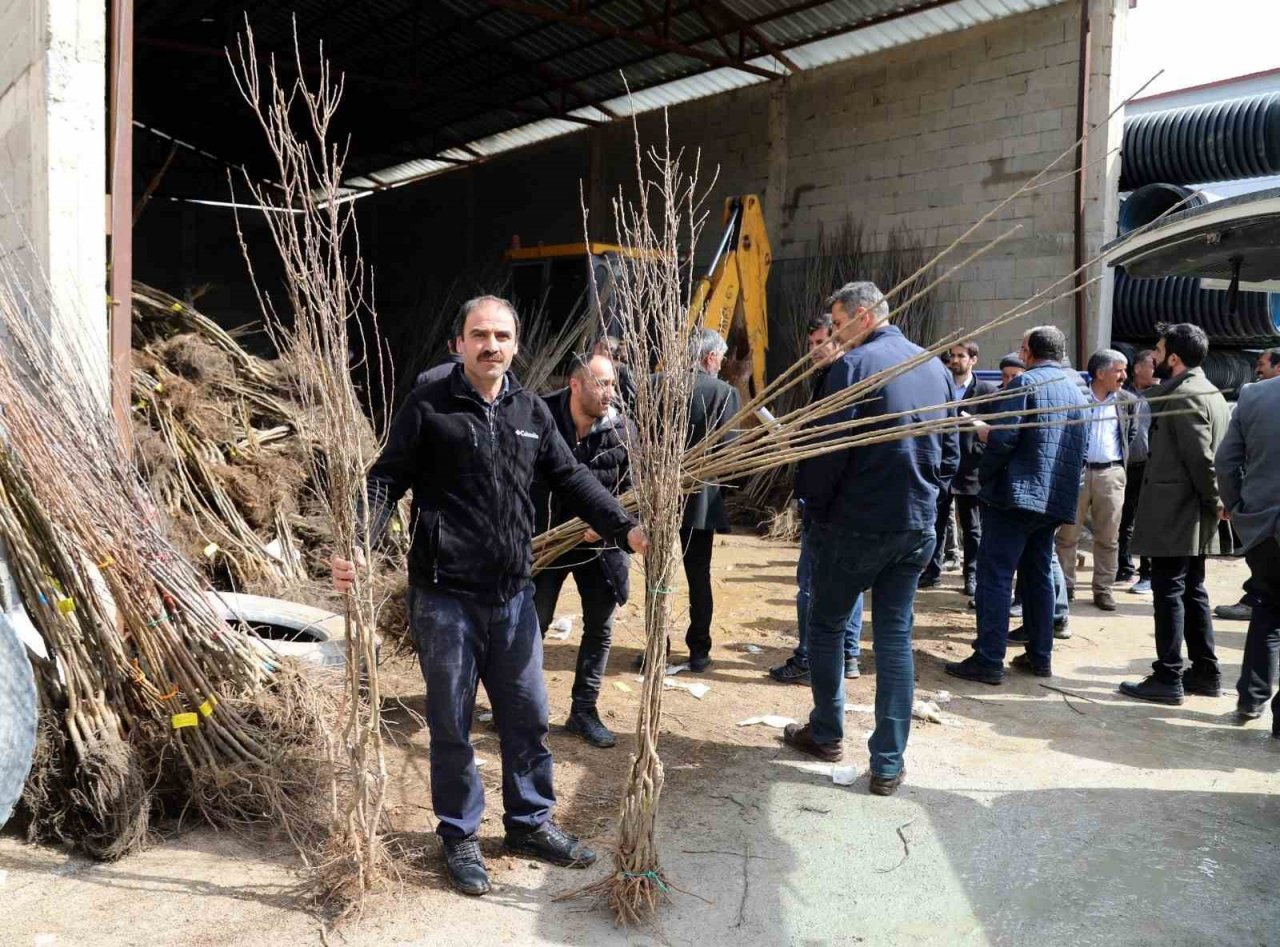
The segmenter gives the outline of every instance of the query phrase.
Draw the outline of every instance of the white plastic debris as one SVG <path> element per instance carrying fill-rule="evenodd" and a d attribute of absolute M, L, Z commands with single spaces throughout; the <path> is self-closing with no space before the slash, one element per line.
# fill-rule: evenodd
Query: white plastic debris
<path fill-rule="evenodd" d="M 778 715 L 762 715 L 748 718 L 737 723 L 737 727 L 761 724 L 766 726 L 780 729 L 796 721 L 789 717 Z"/>
<path fill-rule="evenodd" d="M 834 766 L 831 772 L 832 780 L 834 784 L 844 786 L 852 785 L 856 781 L 857 775 L 857 769 L 853 766 Z"/>
<path fill-rule="evenodd" d="M 474 759 L 475 766 L 478 768 L 487 765 L 488 760 L 477 756 Z"/>
<path fill-rule="evenodd" d="M 936 704 L 941 705 L 948 704 L 953 699 L 953 695 L 949 691 L 943 690 L 935 692 L 933 699 Z"/>
<path fill-rule="evenodd" d="M 763 649 L 755 644 L 745 644 L 743 649 L 746 653 L 753 654 L 757 654 L 762 653 Z"/>
<path fill-rule="evenodd" d="M 549 627 L 546 637 L 557 640 L 567 640 L 572 633 L 575 616 L 562 616 L 554 620 Z"/>
<path fill-rule="evenodd" d="M 281 541 L 277 538 L 263 545 L 263 549 L 266 554 L 277 561 L 284 562 L 284 550 Z"/>
<path fill-rule="evenodd" d="M 696 682 L 689 683 L 677 680 L 670 677 L 664 678 L 663 685 L 665 689 L 678 689 L 686 691 L 696 698 L 701 699 L 709 692 L 710 687 L 704 683 Z"/>
<path fill-rule="evenodd" d="M 677 675 L 682 672 L 690 669 L 690 666 L 687 662 L 676 665 L 668 665 L 665 670 L 665 675 L 669 677 Z"/>
<path fill-rule="evenodd" d="M 493 720 L 493 713 L 490 711 L 482 711 L 476 715 L 476 719 L 481 722 L 489 722 Z"/>
<path fill-rule="evenodd" d="M 913 704 L 912 711 L 912 716 L 922 721 L 941 724 L 943 721 L 941 710 L 935 702 L 927 700 L 921 700 L 917 699 Z"/>
<path fill-rule="evenodd" d="M 845 714 L 849 714 L 853 713 L 860 714 L 874 714 L 874 708 L 872 705 L 858 704 L 846 704 L 844 710 Z"/>

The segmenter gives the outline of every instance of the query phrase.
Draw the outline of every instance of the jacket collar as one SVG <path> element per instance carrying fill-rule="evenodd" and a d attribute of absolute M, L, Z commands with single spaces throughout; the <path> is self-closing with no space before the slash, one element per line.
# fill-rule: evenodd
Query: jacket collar
<path fill-rule="evenodd" d="M 452 396 L 477 403 L 483 407 L 488 407 L 489 403 L 484 400 L 466 376 L 463 364 L 459 362 L 453 369 L 449 377 L 450 381 L 450 392 Z M 504 374 L 503 387 L 498 397 L 492 404 L 499 404 L 523 389 L 513 373 L 509 370 Z"/>

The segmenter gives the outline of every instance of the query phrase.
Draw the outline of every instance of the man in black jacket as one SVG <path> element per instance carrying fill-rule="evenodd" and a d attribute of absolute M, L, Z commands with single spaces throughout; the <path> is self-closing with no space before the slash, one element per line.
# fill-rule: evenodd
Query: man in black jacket
<path fill-rule="evenodd" d="M 690 671 L 702 672 L 710 665 L 711 625 L 714 605 L 710 572 L 714 536 L 716 532 L 729 532 L 729 523 L 720 484 L 709 484 L 687 499 L 680 529 L 684 569 L 689 590 L 690 620 L 686 635 Z M 728 345 L 716 330 L 703 328 L 694 331 L 692 344 L 696 347 L 697 369 L 690 406 L 687 447 L 692 447 L 735 417 L 739 410 L 740 402 L 737 390 L 717 377 Z M 727 433 L 719 443 L 726 443 L 733 437 Z"/>
<path fill-rule="evenodd" d="M 420 372 L 415 379 L 415 387 L 431 381 L 437 380 L 447 377 L 456 365 L 461 364 L 463 360 L 461 355 L 456 351 L 456 339 L 450 339 L 447 343 L 447 353 L 445 359 L 437 364 Z"/>
<path fill-rule="evenodd" d="M 517 348 L 518 318 L 508 301 L 489 296 L 465 302 L 460 313 L 457 346 L 464 360 L 448 377 L 417 387 L 394 419 L 388 440 L 366 481 L 372 541 L 381 535 L 399 498 L 412 488 L 414 535 L 409 555 L 412 627 L 426 684 L 432 799 L 450 882 L 464 894 L 483 895 L 490 888 L 476 833 L 483 815 L 484 793 L 469 736 L 477 683 L 484 682 L 501 742 L 505 838 L 507 850 L 579 868 L 594 862 L 595 853 L 551 822 L 553 762 L 547 745 L 548 705 L 542 673 L 542 647 L 530 579 L 534 514 L 530 490 L 535 474 L 541 475 L 604 538 L 637 552 L 647 550 L 647 537 L 584 466 L 575 461 L 542 399 L 522 388 L 508 370 Z M 356 564 L 335 555 L 332 562 L 334 587 L 344 591 L 354 581 Z"/>
<path fill-rule="evenodd" d="M 626 602 L 629 592 L 629 555 L 615 545 L 602 542 L 594 532 L 588 532 L 586 541 L 563 555 L 535 576 L 535 606 L 544 636 L 553 619 L 559 594 L 566 578 L 572 572 L 583 606 L 583 635 L 577 658 L 570 713 L 564 727 L 595 747 L 614 747 L 616 738 L 598 717 L 597 702 L 609 655 L 615 609 Z M 627 445 L 633 441 L 631 427 L 614 406 L 616 378 L 612 361 L 604 355 L 577 357 L 567 387 L 544 398 L 558 431 L 574 455 L 612 495 L 619 496 L 631 487 Z M 541 476 L 533 485 L 538 533 L 572 518 Z"/>
<path fill-rule="evenodd" d="M 960 456 L 958 469 L 949 489 L 942 491 L 939 498 L 937 520 L 937 540 L 933 556 L 920 579 L 920 588 L 938 585 L 943 565 L 945 529 L 950 521 L 952 505 L 956 506 L 962 538 L 964 595 L 970 599 L 975 595 L 977 562 L 981 533 L 981 522 L 977 497 L 979 490 L 977 470 L 982 445 L 972 431 L 965 429 L 959 433 Z M 990 383 L 980 380 L 973 374 L 980 351 L 977 343 L 969 341 L 955 344 L 949 350 L 948 368 L 951 372 L 955 400 L 966 400 L 994 393 L 998 389 Z"/>

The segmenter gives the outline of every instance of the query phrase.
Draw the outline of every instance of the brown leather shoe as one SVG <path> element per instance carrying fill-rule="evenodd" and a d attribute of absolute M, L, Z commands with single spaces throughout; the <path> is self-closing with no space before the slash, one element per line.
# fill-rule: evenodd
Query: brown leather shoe
<path fill-rule="evenodd" d="M 905 767 L 892 777 L 880 776 L 873 773 L 870 776 L 869 793 L 880 796 L 889 796 L 894 794 L 900 786 L 905 775 Z"/>
<path fill-rule="evenodd" d="M 840 742 L 823 743 L 813 740 L 810 726 L 792 723 L 786 725 L 784 729 L 784 743 L 802 752 L 824 761 L 831 762 L 837 762 L 843 759 L 843 748 Z"/>
<path fill-rule="evenodd" d="M 1117 606 L 1110 591 L 1100 591 L 1094 593 L 1093 598 L 1094 605 L 1101 610 L 1108 611 L 1117 611 Z"/>

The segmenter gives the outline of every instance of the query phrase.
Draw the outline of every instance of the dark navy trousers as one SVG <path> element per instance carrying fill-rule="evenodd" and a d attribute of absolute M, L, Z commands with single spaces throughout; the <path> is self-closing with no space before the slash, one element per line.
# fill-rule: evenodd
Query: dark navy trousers
<path fill-rule="evenodd" d="M 554 804 L 552 757 L 547 743 L 549 710 L 543 675 L 542 641 L 531 584 L 506 603 L 494 605 L 420 586 L 411 590 L 411 624 L 426 685 L 432 807 L 439 821 L 436 832 L 444 838 L 464 838 L 477 832 L 484 810 L 484 789 L 476 768 L 470 734 L 478 683 L 483 683 L 491 705 L 501 748 L 504 825 L 509 830 L 532 830 L 548 820 Z"/>

